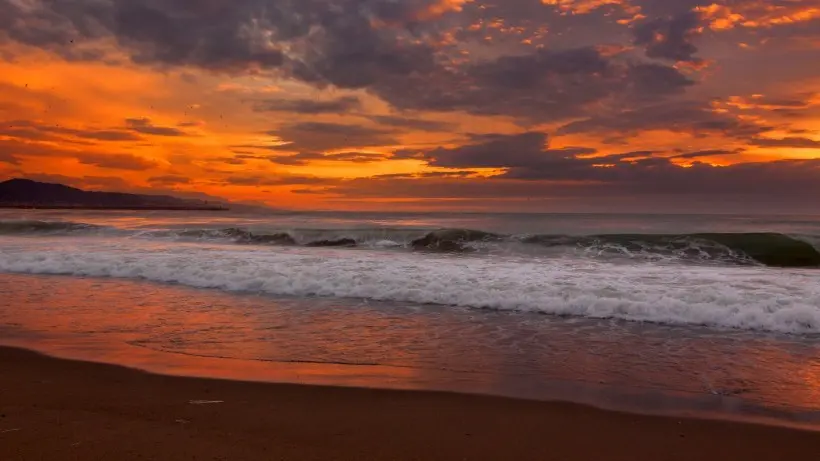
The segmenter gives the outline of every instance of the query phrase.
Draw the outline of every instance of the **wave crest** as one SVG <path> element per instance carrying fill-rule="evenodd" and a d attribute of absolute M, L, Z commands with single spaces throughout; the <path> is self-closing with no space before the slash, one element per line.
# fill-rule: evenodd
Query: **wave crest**
<path fill-rule="evenodd" d="M 622 234 L 591 236 L 566 236 L 540 235 L 524 238 L 522 242 L 549 247 L 576 247 L 592 251 L 631 254 L 639 253 L 663 256 L 675 256 L 681 259 L 715 260 L 730 263 L 747 263 L 751 261 L 774 267 L 820 267 L 820 251 L 808 242 L 797 238 L 777 233 L 705 233 L 700 234 L 665 235 L 655 234 Z"/>
<path fill-rule="evenodd" d="M 820 333 L 820 289 L 815 282 L 816 275 L 807 271 L 773 271 L 758 267 L 663 266 L 651 264 L 613 264 L 592 260 L 576 260 L 571 264 L 556 259 L 484 258 L 459 258 L 456 264 L 450 256 L 433 254 L 422 257 L 398 251 L 389 257 L 377 253 L 327 249 L 320 253 L 301 247 L 289 247 L 276 251 L 259 251 L 245 247 L 177 247 L 173 243 L 133 242 L 126 246 L 116 241 L 60 245 L 44 248 L 36 240 L 16 243 L 0 242 L 0 271 L 5 272 L 141 279 L 204 288 L 282 296 L 347 298 L 509 311 L 521 311 L 563 316 L 618 319 L 678 325 L 699 325 L 793 333 Z"/>
<path fill-rule="evenodd" d="M 820 241 L 818 236 L 796 237 L 778 233 L 710 233 L 667 235 L 663 234 L 561 235 L 506 235 L 471 229 L 442 229 L 430 231 L 409 229 L 368 228 L 348 229 L 298 229 L 255 231 L 236 227 L 207 229 L 126 230 L 73 222 L 53 221 L 0 221 L 0 235 L 60 235 L 107 234 L 149 239 L 209 241 L 249 245 L 301 246 L 310 247 L 358 247 L 452 253 L 496 253 L 544 256 L 567 255 L 601 259 L 626 258 L 641 261 L 676 261 L 733 265 L 764 265 L 774 267 L 820 267 L 820 252 L 815 244 Z"/>

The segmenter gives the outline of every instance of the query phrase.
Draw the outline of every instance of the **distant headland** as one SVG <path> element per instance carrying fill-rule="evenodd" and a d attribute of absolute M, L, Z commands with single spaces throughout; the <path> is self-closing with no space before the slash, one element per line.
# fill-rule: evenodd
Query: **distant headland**
<path fill-rule="evenodd" d="M 24 179 L 12 179 L 0 183 L 0 208 L 37 209 L 79 209 L 102 210 L 177 210 L 200 211 L 226 211 L 230 209 L 223 204 L 194 199 L 184 199 L 166 195 L 149 195 L 112 192 L 88 191 L 75 188 L 60 184 L 47 183 Z"/>

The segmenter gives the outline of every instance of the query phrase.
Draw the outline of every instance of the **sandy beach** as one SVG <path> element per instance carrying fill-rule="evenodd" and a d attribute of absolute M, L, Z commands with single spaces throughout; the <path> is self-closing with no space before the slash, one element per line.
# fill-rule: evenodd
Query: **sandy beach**
<path fill-rule="evenodd" d="M 553 460 L 787 460 L 808 459 L 820 450 L 820 433 L 728 422 L 645 416 L 603 411 L 573 404 L 541 402 L 441 393 L 395 391 L 238 382 L 162 376 L 114 366 L 57 359 L 18 349 L 0 348 L 0 448 L 4 460 L 94 460 L 101 459 L 213 460 Z"/>

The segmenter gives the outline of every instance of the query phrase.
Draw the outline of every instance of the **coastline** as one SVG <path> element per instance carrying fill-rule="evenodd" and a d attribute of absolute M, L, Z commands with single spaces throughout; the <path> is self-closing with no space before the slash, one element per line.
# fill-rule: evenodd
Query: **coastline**
<path fill-rule="evenodd" d="M 820 434 L 808 431 L 725 421 L 639 415 L 607 411 L 572 403 L 519 400 L 497 397 L 422 391 L 385 390 L 247 382 L 157 375 L 118 366 L 60 359 L 17 348 L 0 347 L 0 450 L 10 460 L 47 459 L 56 461 L 71 459 L 215 459 L 384 460 L 514 459 L 611 460 L 742 459 L 769 460 L 798 459 L 820 449 Z"/>

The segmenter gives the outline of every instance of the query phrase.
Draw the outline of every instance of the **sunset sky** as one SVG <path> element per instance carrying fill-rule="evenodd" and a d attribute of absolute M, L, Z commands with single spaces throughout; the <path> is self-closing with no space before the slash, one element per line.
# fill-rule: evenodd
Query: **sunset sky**
<path fill-rule="evenodd" d="M 820 0 L 244 0 L 0 0 L 0 178 L 25 177 L 92 189 L 210 196 L 296 209 L 568 211 L 747 211 L 820 212 Z"/>

